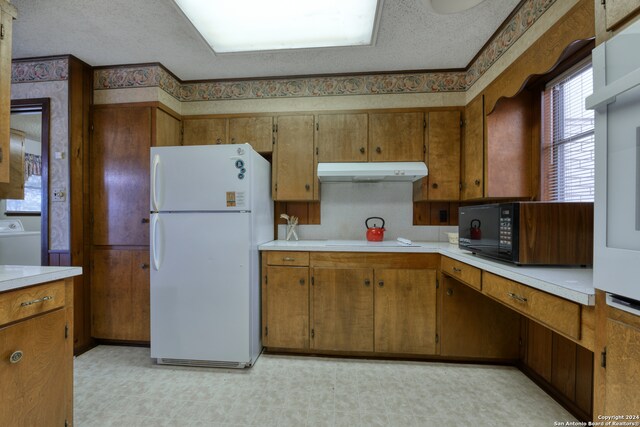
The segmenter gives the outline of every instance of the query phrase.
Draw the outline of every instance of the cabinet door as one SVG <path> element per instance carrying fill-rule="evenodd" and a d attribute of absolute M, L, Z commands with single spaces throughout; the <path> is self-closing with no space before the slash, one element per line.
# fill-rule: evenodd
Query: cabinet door
<path fill-rule="evenodd" d="M 156 119 L 156 136 L 153 145 L 156 146 L 177 146 L 181 145 L 181 121 L 171 115 L 160 109 L 155 109 Z"/>
<path fill-rule="evenodd" d="M 291 267 L 267 266 L 266 271 L 267 282 L 265 288 L 267 293 L 262 297 L 265 301 L 263 308 L 266 312 L 266 322 L 263 333 L 263 344 L 269 347 L 305 349 L 309 347 L 309 267 Z"/>
<path fill-rule="evenodd" d="M 450 277 L 443 275 L 443 287 L 441 325 L 441 341 L 440 354 L 444 356 L 510 359 L 517 360 L 519 353 L 520 315 L 495 301 L 490 299 L 468 286 Z"/>
<path fill-rule="evenodd" d="M 64 426 L 67 412 L 67 382 L 71 367 L 71 355 L 66 356 L 65 329 L 65 309 L 61 309 L 20 322 L 8 327 L 0 329 L 0 345 L 3 359 L 0 365 L 0 393 L 2 400 L 0 407 L 0 426 L 42 426 L 49 425 Z M 15 363 L 9 363 L 9 357 L 17 351 L 22 351 L 22 358 Z"/>
<path fill-rule="evenodd" d="M 94 250 L 93 255 L 91 284 L 92 336 L 96 338 L 135 341 L 149 341 L 150 332 L 149 313 L 149 250 Z"/>
<path fill-rule="evenodd" d="M 317 134 L 318 162 L 363 162 L 367 161 L 368 122 L 367 114 L 363 113 L 361 114 L 319 114 L 317 117 Z"/>
<path fill-rule="evenodd" d="M 604 8 L 606 23 L 606 29 L 609 31 L 625 20 L 640 10 L 640 3 L 636 0 L 607 0 Z"/>
<path fill-rule="evenodd" d="M 227 132 L 228 120 L 225 118 L 210 118 L 206 119 L 183 119 L 183 145 L 204 145 L 227 144 Z"/>
<path fill-rule="evenodd" d="M 603 415 L 630 415 L 637 414 L 640 407 L 640 393 L 638 393 L 638 385 L 640 381 L 640 329 L 626 323 L 608 318 L 606 325 L 606 334 L 607 338 L 606 355 L 605 406 Z"/>
<path fill-rule="evenodd" d="M 372 270 L 367 268 L 313 268 L 312 305 L 312 348 L 320 350 L 347 351 L 373 351 L 374 347 L 373 336 L 373 292 L 372 283 L 373 277 Z"/>
<path fill-rule="evenodd" d="M 92 225 L 93 245 L 149 245 L 149 160 L 151 140 L 151 109 L 147 107 L 114 107 L 112 108 L 96 108 L 93 113 L 93 122 L 94 128 L 91 152 Z"/>
<path fill-rule="evenodd" d="M 12 62 L 11 58 L 12 52 L 12 27 L 13 15 L 16 14 L 15 7 L 7 3 L 3 3 L 0 9 L 0 23 L 2 24 L 3 36 L 0 40 L 0 183 L 8 183 L 10 180 L 10 132 L 11 70 Z M 13 13 L 8 13 L 10 8 Z"/>
<path fill-rule="evenodd" d="M 270 153 L 273 149 L 273 117 L 239 117 L 239 118 L 229 118 L 229 143 L 234 144 L 249 143 L 255 151 L 262 153 Z"/>
<path fill-rule="evenodd" d="M 369 114 L 369 161 L 423 161 L 424 157 L 424 112 L 408 112 L 406 113 L 375 113 Z"/>
<path fill-rule="evenodd" d="M 273 170 L 275 191 L 273 192 L 275 200 L 284 201 L 305 201 L 314 200 L 314 189 L 317 178 L 315 174 L 314 159 L 314 115 L 300 115 L 298 116 L 278 116 L 277 121 L 277 139 L 274 166 Z"/>
<path fill-rule="evenodd" d="M 375 269 L 375 351 L 387 353 L 434 354 L 436 350 L 436 271 L 432 269 Z"/>
<path fill-rule="evenodd" d="M 464 141 L 462 149 L 462 159 L 463 171 L 461 199 L 465 200 L 482 198 L 484 193 L 483 189 L 484 159 L 484 100 L 483 96 L 478 96 L 466 106 L 465 113 Z"/>
<path fill-rule="evenodd" d="M 439 111 L 427 113 L 426 155 L 425 159 L 428 169 L 428 176 L 414 183 L 414 201 L 425 200 L 458 200 L 460 193 L 460 138 L 461 132 L 459 111 Z"/>

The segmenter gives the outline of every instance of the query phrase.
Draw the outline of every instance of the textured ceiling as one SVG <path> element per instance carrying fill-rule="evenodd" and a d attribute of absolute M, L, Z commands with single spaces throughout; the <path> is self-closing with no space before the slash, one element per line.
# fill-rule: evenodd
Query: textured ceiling
<path fill-rule="evenodd" d="M 280 52 L 215 55 L 171 0 L 12 0 L 20 15 L 14 24 L 13 57 L 18 58 L 71 54 L 93 66 L 160 62 L 182 80 L 219 79 L 346 73 L 449 69 L 466 67 L 478 51 L 518 4 L 520 0 L 487 0 L 466 12 L 450 15 L 436 15 L 426 0 L 384 0 L 376 46 L 284 51 Z"/>

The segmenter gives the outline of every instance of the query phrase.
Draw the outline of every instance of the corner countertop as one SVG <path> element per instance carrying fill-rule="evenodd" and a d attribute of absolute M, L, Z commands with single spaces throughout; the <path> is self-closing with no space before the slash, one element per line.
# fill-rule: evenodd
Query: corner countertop
<path fill-rule="evenodd" d="M 34 285 L 81 275 L 82 271 L 82 267 L 59 267 L 37 266 L 5 265 L 0 265 L 0 292 L 3 292 Z"/>
<path fill-rule="evenodd" d="M 486 271 L 569 300 L 585 305 L 595 305 L 595 291 L 593 285 L 593 270 L 589 268 L 574 267 L 522 266 L 479 257 L 452 244 L 440 242 L 414 242 L 409 246 L 400 244 L 395 241 L 374 242 L 350 240 L 310 240 L 290 241 L 276 240 L 258 246 L 260 251 L 292 251 L 383 252 L 406 253 L 437 253 L 455 259 Z"/>

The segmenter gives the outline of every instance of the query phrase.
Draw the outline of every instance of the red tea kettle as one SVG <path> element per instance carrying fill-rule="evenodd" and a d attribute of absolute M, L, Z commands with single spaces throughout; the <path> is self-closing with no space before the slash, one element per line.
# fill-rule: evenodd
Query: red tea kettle
<path fill-rule="evenodd" d="M 365 225 L 367 229 L 366 236 L 367 241 L 382 241 L 384 236 L 384 230 L 385 232 L 384 226 L 385 222 L 383 218 L 379 217 L 370 217 L 365 220 Z M 381 227 L 377 227 L 377 224 L 374 222 L 373 228 L 368 225 L 370 220 L 378 219 L 382 222 Z"/>
<path fill-rule="evenodd" d="M 470 223 L 470 239 L 473 240 L 480 240 L 481 238 L 481 223 L 479 219 L 472 219 Z"/>

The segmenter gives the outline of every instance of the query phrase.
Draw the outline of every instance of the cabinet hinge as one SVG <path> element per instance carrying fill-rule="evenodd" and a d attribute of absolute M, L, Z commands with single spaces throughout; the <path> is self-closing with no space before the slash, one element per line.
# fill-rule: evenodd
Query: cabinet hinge
<path fill-rule="evenodd" d="M 601 0 L 601 5 L 606 8 L 606 0 Z"/>
<path fill-rule="evenodd" d="M 278 124 L 275 124 L 275 131 L 277 134 L 278 130 Z"/>
<path fill-rule="evenodd" d="M 276 191 L 277 193 L 278 186 L 276 182 L 274 185 L 275 192 Z"/>
<path fill-rule="evenodd" d="M 423 154 L 426 154 L 427 150 L 426 149 L 426 145 L 423 145 Z"/>
<path fill-rule="evenodd" d="M 439 342 L 439 336 L 437 333 L 435 336 L 435 343 L 438 344 Z"/>
<path fill-rule="evenodd" d="M 265 336 L 268 336 L 268 328 L 269 327 L 265 326 Z"/>
<path fill-rule="evenodd" d="M 64 426 L 67 427 L 69 426 L 68 422 L 69 421 L 65 419 Z"/>
<path fill-rule="evenodd" d="M 66 340 L 68 337 L 69 328 L 68 324 L 65 324 L 65 331 L 64 336 Z"/>
<path fill-rule="evenodd" d="M 93 123 L 91 123 L 90 128 L 90 132 L 93 132 L 94 131 L 94 127 Z"/>
<path fill-rule="evenodd" d="M 607 351 L 606 346 L 603 351 L 601 353 L 601 366 L 602 368 L 606 368 L 606 361 Z"/>
<path fill-rule="evenodd" d="M 0 24 L 0 40 L 3 40 L 5 36 L 5 29 L 3 24 Z"/>
<path fill-rule="evenodd" d="M 463 186 L 462 187 L 462 183 L 459 183 L 459 190 L 462 190 Z"/>
<path fill-rule="evenodd" d="M 426 120 L 427 119 L 423 120 L 423 128 L 425 129 L 427 128 L 427 124 Z"/>
<path fill-rule="evenodd" d="M 316 122 L 316 131 L 319 131 L 319 124 L 320 123 Z"/>
<path fill-rule="evenodd" d="M 315 332 L 313 328 L 311 331 L 311 338 L 314 338 L 315 334 Z"/>
<path fill-rule="evenodd" d="M 315 152 L 316 155 L 320 154 L 319 153 L 319 149 L 320 148 L 316 147 Z"/>
<path fill-rule="evenodd" d="M 460 122 L 460 127 L 464 127 L 464 120 L 461 119 Z"/>
<path fill-rule="evenodd" d="M 265 285 L 269 284 L 268 283 L 268 276 L 265 275 L 264 280 Z"/>
<path fill-rule="evenodd" d="M 314 276 L 311 276 L 311 285 L 314 286 Z"/>
<path fill-rule="evenodd" d="M 436 289 L 439 289 L 439 280 L 440 279 L 436 278 Z"/>

